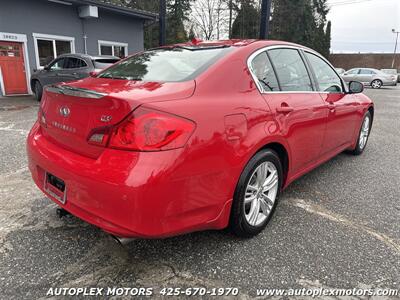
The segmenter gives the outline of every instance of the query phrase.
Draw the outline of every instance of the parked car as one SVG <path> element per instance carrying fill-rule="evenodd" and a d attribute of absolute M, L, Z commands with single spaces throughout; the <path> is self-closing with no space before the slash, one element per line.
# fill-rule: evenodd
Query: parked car
<path fill-rule="evenodd" d="M 295 44 L 272 41 L 235 41 L 195 42 L 145 51 L 128 58 L 91 77 L 76 82 L 51 85 L 45 88 L 37 120 L 27 138 L 29 168 L 35 183 L 48 197 L 66 211 L 118 237 L 160 238 L 206 229 L 220 229 L 230 226 L 236 235 L 249 237 L 257 234 L 265 228 L 275 210 L 281 191 L 297 178 L 343 151 L 348 150 L 357 156 L 363 152 L 367 143 L 374 115 L 373 101 L 361 93 L 364 85 L 351 81 L 348 87 L 327 60 L 313 50 Z"/>
<path fill-rule="evenodd" d="M 335 68 L 336 72 L 340 75 L 343 75 L 345 73 L 345 69 L 341 68 Z"/>
<path fill-rule="evenodd" d="M 383 86 L 397 86 L 397 76 L 392 75 L 388 74 L 376 69 L 368 68 L 355 68 L 345 72 L 342 76 L 346 82 L 354 81 L 358 81 L 362 83 L 367 86 L 370 86 L 375 89 L 379 89 Z"/>
<path fill-rule="evenodd" d="M 397 76 L 397 82 L 400 82 L 400 70 L 394 69 L 381 69 L 381 71 L 387 74 L 388 74 L 392 75 Z"/>
<path fill-rule="evenodd" d="M 108 56 L 91 56 L 83 54 L 65 54 L 57 57 L 42 69 L 34 72 L 31 77 L 31 87 L 36 99 L 40 101 L 42 96 L 43 88 L 46 85 L 61 82 L 66 82 L 81 79 L 89 76 L 93 72 L 98 72 L 105 68 L 106 68 L 119 61 L 120 57 Z"/>

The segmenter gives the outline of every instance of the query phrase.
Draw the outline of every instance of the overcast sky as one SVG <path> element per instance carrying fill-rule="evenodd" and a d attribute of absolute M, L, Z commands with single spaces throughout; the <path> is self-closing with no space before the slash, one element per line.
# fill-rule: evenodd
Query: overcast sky
<path fill-rule="evenodd" d="M 331 50 L 335 53 L 342 52 L 386 52 L 393 53 L 396 35 L 390 31 L 394 28 L 400 32 L 400 0 L 330 0 L 331 8 L 328 19 L 332 21 L 332 46 Z M 399 46 L 398 52 L 400 52 Z"/>

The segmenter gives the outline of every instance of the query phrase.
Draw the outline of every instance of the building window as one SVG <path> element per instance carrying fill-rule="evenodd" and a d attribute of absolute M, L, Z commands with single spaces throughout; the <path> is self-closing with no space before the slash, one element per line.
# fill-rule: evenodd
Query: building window
<path fill-rule="evenodd" d="M 73 53 L 75 52 L 74 45 L 74 38 L 70 37 L 39 34 L 34 33 L 33 35 L 35 44 L 35 48 L 37 64 L 37 68 L 42 68 L 48 64 L 57 57 L 62 54 Z"/>
<path fill-rule="evenodd" d="M 105 41 L 99 41 L 99 55 L 107 55 L 116 56 L 122 58 L 126 57 L 128 54 L 128 44 L 124 43 Z"/>

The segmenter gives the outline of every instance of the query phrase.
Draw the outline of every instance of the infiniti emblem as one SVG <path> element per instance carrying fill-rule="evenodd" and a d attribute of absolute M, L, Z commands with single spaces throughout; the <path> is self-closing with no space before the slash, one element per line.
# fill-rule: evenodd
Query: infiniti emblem
<path fill-rule="evenodd" d="M 103 122 L 107 122 L 111 121 L 112 117 L 113 116 L 104 115 L 102 116 L 101 116 L 100 120 Z"/>
<path fill-rule="evenodd" d="M 67 107 L 62 107 L 59 109 L 59 113 L 64 117 L 68 117 L 70 113 L 70 109 Z"/>

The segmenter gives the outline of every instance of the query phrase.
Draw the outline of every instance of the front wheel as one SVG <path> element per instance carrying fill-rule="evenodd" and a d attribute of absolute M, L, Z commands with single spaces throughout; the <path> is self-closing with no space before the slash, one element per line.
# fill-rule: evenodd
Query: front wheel
<path fill-rule="evenodd" d="M 379 89 L 381 88 L 383 84 L 381 80 L 375 79 L 377 80 L 373 80 L 371 83 L 371 87 L 374 89 Z"/>
<path fill-rule="evenodd" d="M 230 222 L 231 229 L 237 235 L 243 237 L 251 237 L 258 234 L 264 229 L 271 218 L 276 207 L 282 184 L 282 166 L 278 156 L 273 150 L 267 149 L 257 153 L 247 164 L 239 179 L 235 192 L 232 207 Z"/>
<path fill-rule="evenodd" d="M 356 147 L 355 148 L 351 153 L 355 155 L 359 155 L 363 153 L 367 144 L 369 136 L 372 123 L 372 117 L 370 112 L 368 111 L 364 116 L 360 130 L 358 138 Z"/>
<path fill-rule="evenodd" d="M 38 102 L 41 101 L 43 90 L 43 88 L 40 82 L 39 81 L 35 81 L 34 88 L 34 92 L 35 98 Z"/>

